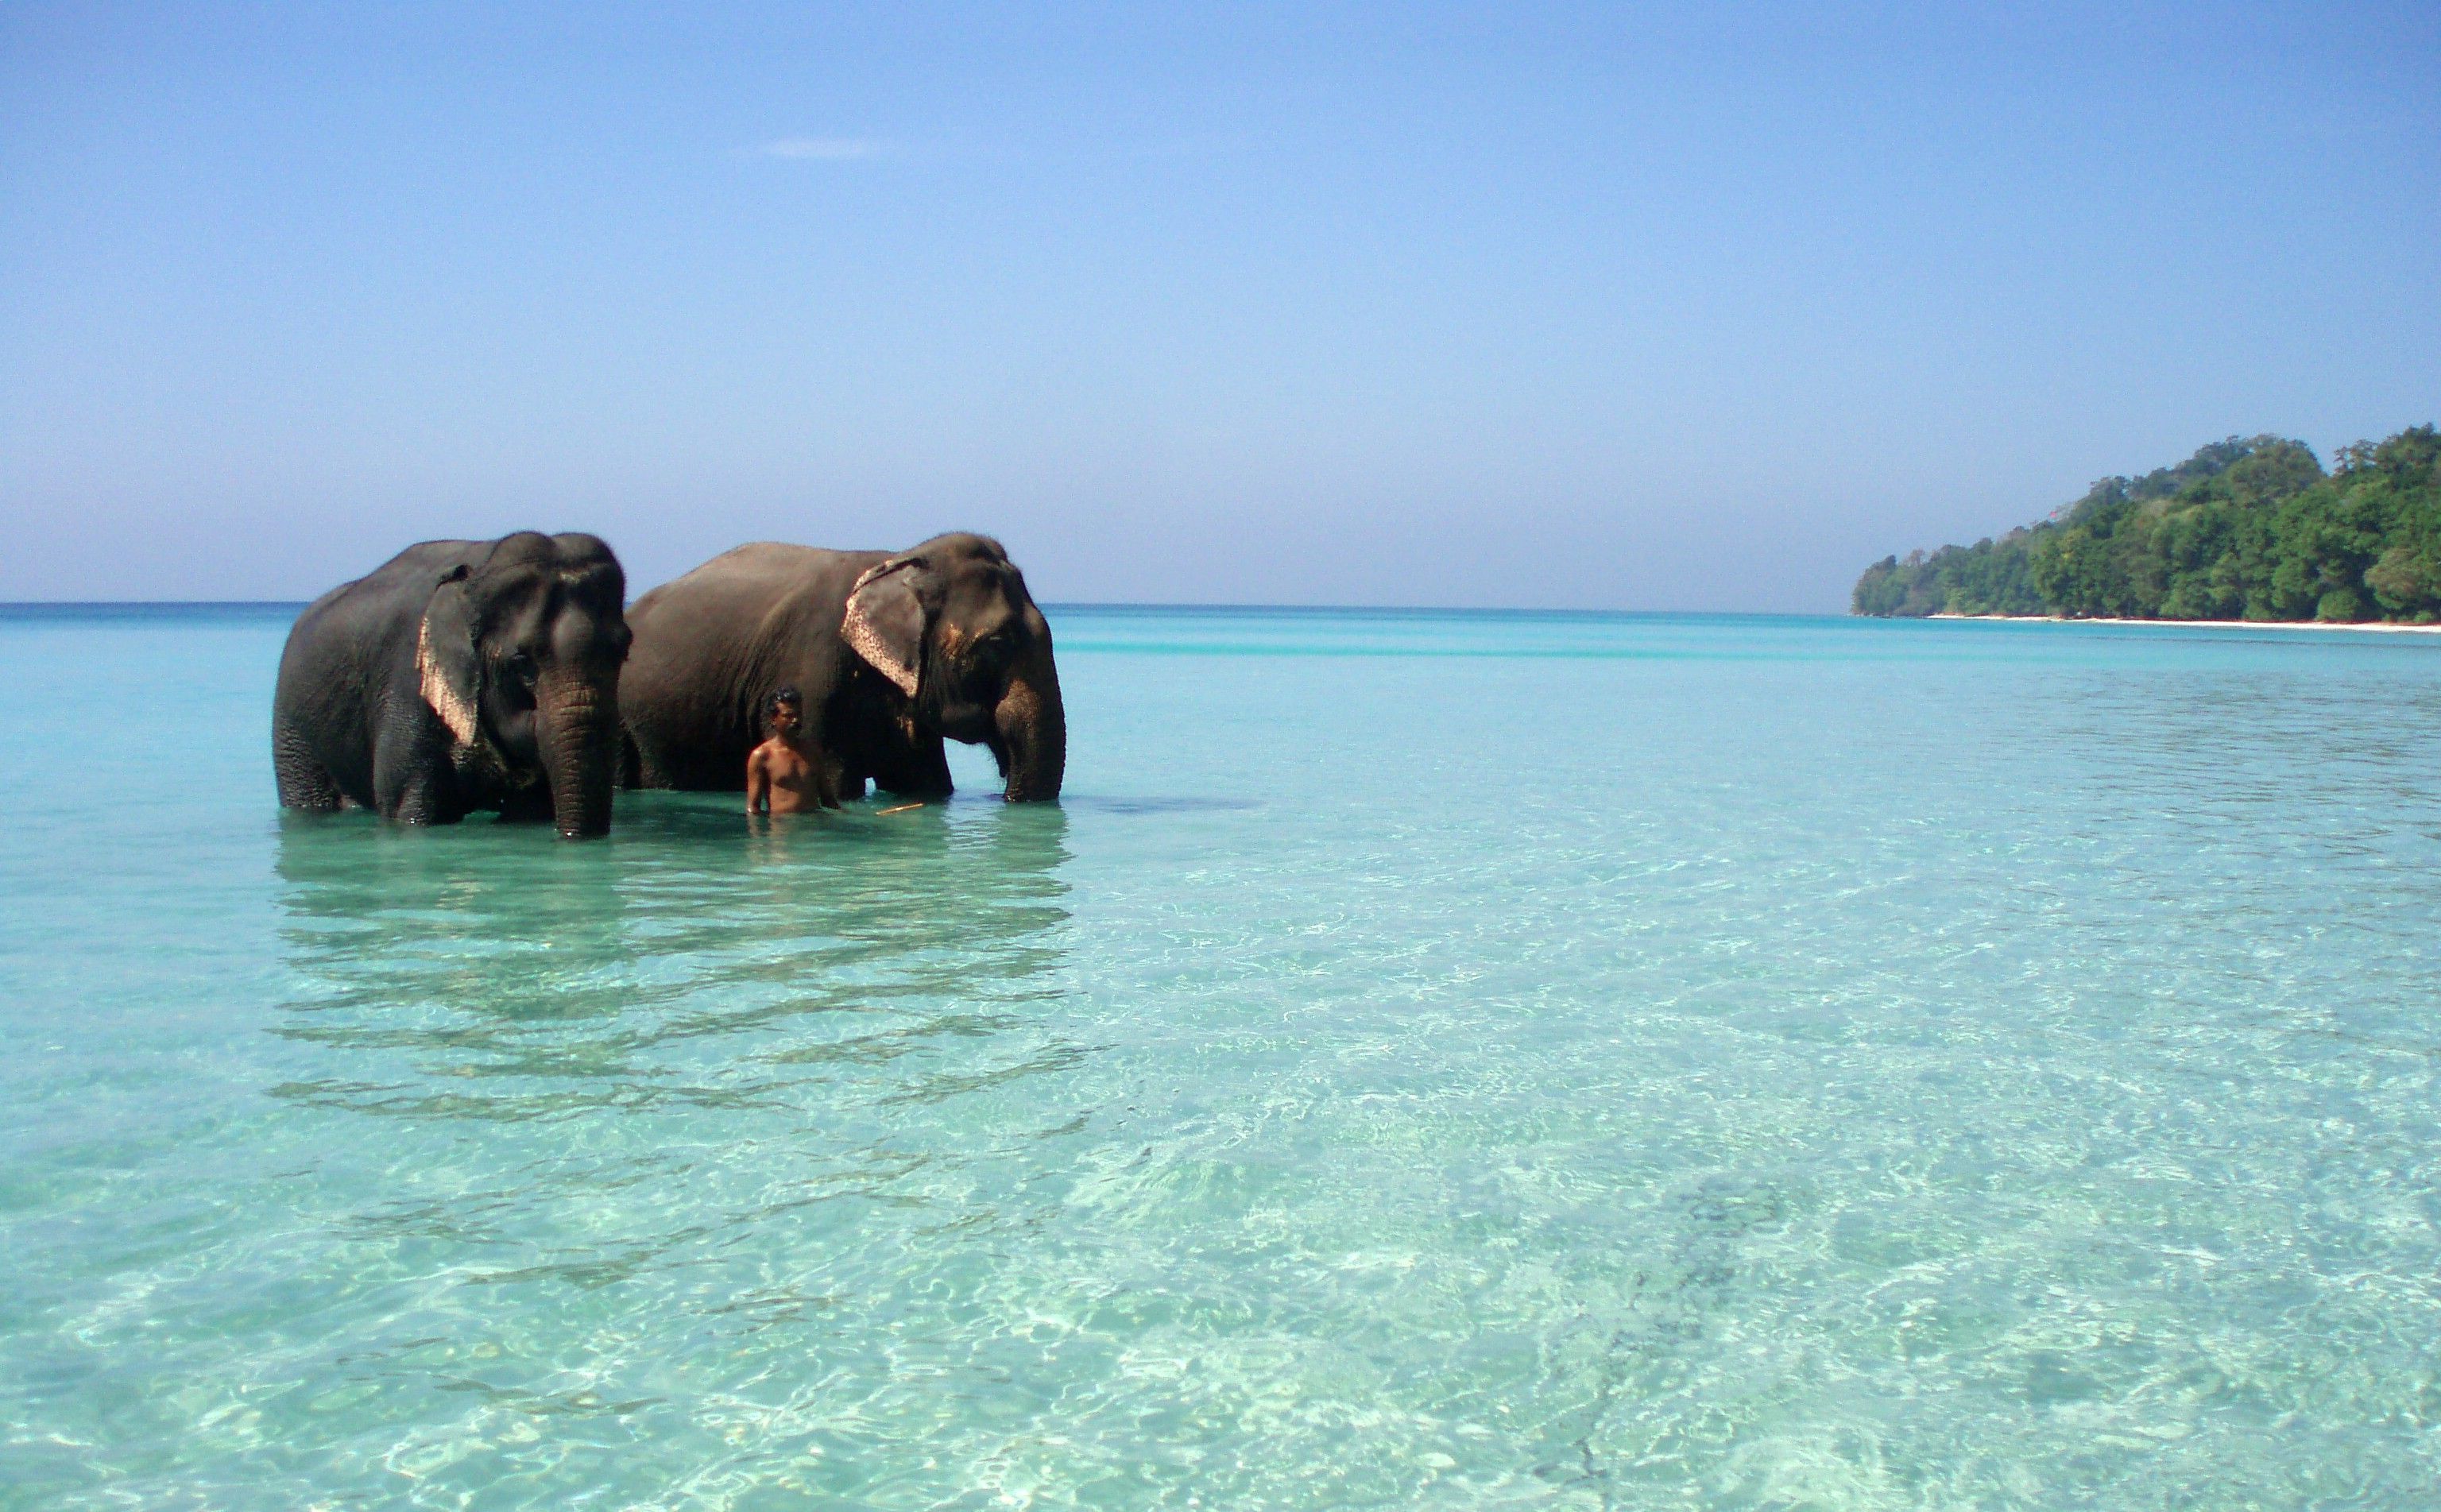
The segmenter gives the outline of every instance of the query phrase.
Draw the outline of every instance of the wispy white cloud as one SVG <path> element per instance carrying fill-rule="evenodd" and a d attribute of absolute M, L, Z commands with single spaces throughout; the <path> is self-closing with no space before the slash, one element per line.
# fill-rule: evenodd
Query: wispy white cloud
<path fill-rule="evenodd" d="M 759 150 L 762 155 L 789 160 L 809 161 L 849 161 L 883 155 L 888 144 L 869 139 L 838 137 L 789 137 L 767 142 Z"/>

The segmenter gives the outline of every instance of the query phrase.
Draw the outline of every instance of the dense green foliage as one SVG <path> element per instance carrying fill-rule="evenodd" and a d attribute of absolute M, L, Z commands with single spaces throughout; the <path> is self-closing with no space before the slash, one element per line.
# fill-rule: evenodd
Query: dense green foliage
<path fill-rule="evenodd" d="M 1938 613 L 2127 618 L 2441 621 L 2441 435 L 2430 424 L 2343 449 L 2331 474 L 2303 442 L 2268 436 L 2214 442 L 2180 464 L 2134 478 L 2107 477 L 2045 522 L 1973 545 L 1888 558 L 1867 569 L 1853 590 L 1853 613 L 1915 618 Z"/>

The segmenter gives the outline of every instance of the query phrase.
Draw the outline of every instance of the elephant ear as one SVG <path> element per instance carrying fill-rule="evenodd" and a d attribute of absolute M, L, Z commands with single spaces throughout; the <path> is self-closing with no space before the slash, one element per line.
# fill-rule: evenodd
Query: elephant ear
<path fill-rule="evenodd" d="M 917 693 L 928 614 L 924 591 L 929 569 L 920 557 L 897 557 L 880 564 L 860 574 L 849 595 L 841 626 L 842 637 L 856 653 L 912 698 Z"/>
<path fill-rule="evenodd" d="M 439 581 L 420 625 L 416 660 L 421 696 L 449 730 L 457 747 L 475 746 L 479 738 L 478 713 L 480 681 L 475 607 L 464 586 L 470 570 L 462 564 Z"/>

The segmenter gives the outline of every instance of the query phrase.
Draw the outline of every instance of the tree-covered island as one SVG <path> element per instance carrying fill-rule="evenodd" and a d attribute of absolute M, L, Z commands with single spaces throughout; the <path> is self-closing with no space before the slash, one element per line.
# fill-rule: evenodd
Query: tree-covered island
<path fill-rule="evenodd" d="M 2127 619 L 2441 622 L 2441 436 L 2429 424 L 2342 449 L 2331 473 L 2303 442 L 2267 435 L 2207 444 L 2184 462 L 2137 477 L 2108 477 L 2044 521 L 1975 545 L 1886 558 L 1867 568 L 1853 591 L 1853 613 L 1871 616 L 1923 617 L 1938 614 Z"/>

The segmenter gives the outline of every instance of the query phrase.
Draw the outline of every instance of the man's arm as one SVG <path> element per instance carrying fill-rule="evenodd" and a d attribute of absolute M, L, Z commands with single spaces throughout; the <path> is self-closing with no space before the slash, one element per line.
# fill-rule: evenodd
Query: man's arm
<path fill-rule="evenodd" d="M 750 816 L 758 813 L 768 801 L 769 783 L 763 749 L 759 746 L 749 757 L 746 783 L 746 811 Z"/>

